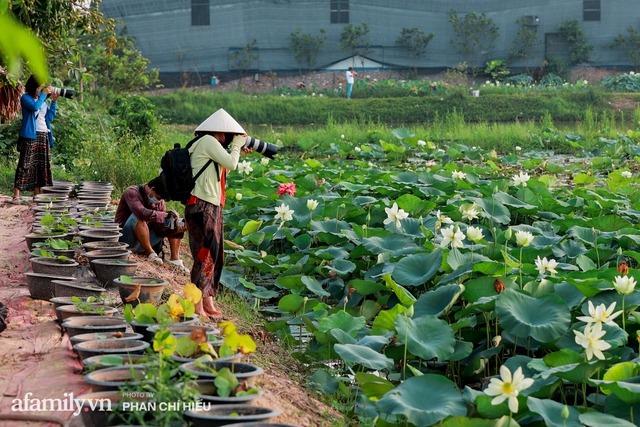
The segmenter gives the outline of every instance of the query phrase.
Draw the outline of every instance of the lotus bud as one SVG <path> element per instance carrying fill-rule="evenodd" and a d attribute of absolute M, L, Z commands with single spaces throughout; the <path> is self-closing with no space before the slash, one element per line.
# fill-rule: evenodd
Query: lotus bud
<path fill-rule="evenodd" d="M 569 409 L 570 408 L 566 405 L 565 404 L 561 412 L 561 416 L 563 420 L 567 420 L 568 419 L 570 415 Z"/>
<path fill-rule="evenodd" d="M 505 234 L 505 238 L 508 242 L 510 240 L 513 234 L 511 227 L 510 227 L 506 230 Z"/>
<path fill-rule="evenodd" d="M 304 297 L 303 300 L 303 304 L 307 305 L 306 304 L 308 301 L 308 297 Z"/>
<path fill-rule="evenodd" d="M 637 330 L 636 332 L 637 338 L 636 338 L 639 343 L 640 341 L 640 330 Z"/>
<path fill-rule="evenodd" d="M 492 342 L 493 347 L 495 347 L 499 346 L 502 340 L 502 337 L 498 335 L 498 336 L 493 337 Z"/>
<path fill-rule="evenodd" d="M 408 308 L 407 312 L 406 312 L 408 317 L 412 317 L 414 314 L 414 306 L 412 305 Z"/>
<path fill-rule="evenodd" d="M 498 293 L 502 293 L 506 288 L 506 287 L 502 281 L 498 279 L 496 279 L 494 283 L 494 290 Z"/>
<path fill-rule="evenodd" d="M 617 253 L 618 257 L 622 256 L 623 252 L 621 247 L 619 247 L 617 251 Z"/>
<path fill-rule="evenodd" d="M 623 275 L 628 275 L 629 270 L 628 265 L 625 261 L 623 261 L 619 263 L 617 269 L 618 273 L 622 274 Z"/>

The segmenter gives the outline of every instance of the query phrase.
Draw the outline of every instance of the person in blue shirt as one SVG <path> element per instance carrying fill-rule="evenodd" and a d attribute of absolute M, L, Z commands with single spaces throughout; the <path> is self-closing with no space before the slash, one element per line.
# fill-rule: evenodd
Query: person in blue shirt
<path fill-rule="evenodd" d="M 52 174 L 50 148 L 55 144 L 51 131 L 51 123 L 56 114 L 58 94 L 52 94 L 52 88 L 43 86 L 32 74 L 25 84 L 25 92 L 20 99 L 22 110 L 22 123 L 19 131 L 18 146 L 20 156 L 15 175 L 13 203 L 20 204 L 20 191 L 34 191 L 34 196 L 40 193 L 41 187 L 52 185 Z M 51 102 L 47 103 L 47 97 L 51 94 Z"/>

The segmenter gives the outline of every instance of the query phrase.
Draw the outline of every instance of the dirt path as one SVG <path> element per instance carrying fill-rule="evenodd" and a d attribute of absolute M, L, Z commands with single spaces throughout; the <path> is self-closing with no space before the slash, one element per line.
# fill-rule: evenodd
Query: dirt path
<path fill-rule="evenodd" d="M 62 399 L 64 393 L 73 393 L 75 397 L 90 390 L 82 378 L 80 363 L 72 351 L 68 338 L 54 320 L 55 314 L 51 303 L 31 299 L 26 284 L 24 273 L 30 270 L 28 250 L 23 236 L 29 232 L 34 215 L 27 205 L 11 205 L 9 197 L 0 194 L 0 300 L 9 307 L 8 328 L 0 334 L 0 414 L 15 414 L 11 407 L 28 392 L 33 399 Z M 282 415 L 275 421 L 306 427 L 335 425 L 340 414 L 316 399 L 299 385 L 304 379 L 289 364 L 291 359 L 271 340 L 260 341 L 257 336 L 258 352 L 270 352 L 268 359 L 274 361 L 273 366 L 263 366 L 265 373 L 258 383 L 264 394 L 258 405 L 280 409 Z M 137 274 L 161 276 L 170 282 L 172 290 L 179 292 L 188 280 L 188 276 L 166 266 L 156 266 L 136 257 L 142 262 Z M 84 427 L 80 417 L 73 417 L 70 411 L 51 412 L 34 410 L 27 413 L 59 417 L 69 421 L 70 427 Z M 0 420 L 1 427 L 46 426 L 59 424 L 28 423 L 24 421 L 10 421 Z"/>

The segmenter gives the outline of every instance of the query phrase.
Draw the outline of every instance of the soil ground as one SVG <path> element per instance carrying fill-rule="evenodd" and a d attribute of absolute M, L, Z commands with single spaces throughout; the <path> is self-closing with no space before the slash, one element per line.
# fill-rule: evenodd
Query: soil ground
<path fill-rule="evenodd" d="M 63 393 L 73 393 L 75 397 L 90 391 L 88 385 L 82 379 L 80 362 L 72 351 L 68 338 L 56 321 L 52 303 L 30 299 L 24 272 L 30 271 L 28 249 L 23 236 L 30 231 L 33 220 L 32 210 L 26 205 L 12 205 L 9 197 L 0 194 L 0 300 L 9 307 L 8 328 L 0 334 L 0 423 L 1 427 L 50 426 L 59 425 L 55 423 L 32 423 L 25 421 L 6 421 L 1 417 L 18 414 L 12 408 L 14 399 L 23 398 L 26 393 L 33 393 L 30 398 L 64 399 Z M 242 360 L 250 362 L 254 357 L 262 360 L 265 373 L 257 383 L 264 394 L 257 405 L 279 409 L 283 413 L 275 421 L 304 427 L 331 426 L 340 423 L 341 415 L 315 397 L 302 386 L 305 381 L 305 370 L 298 364 L 256 322 L 249 331 L 257 342 L 259 356 L 249 356 Z M 187 275 L 165 265 L 157 266 L 137 256 L 131 256 L 141 263 L 136 275 L 161 277 L 169 281 L 172 291 L 179 293 L 188 280 Z M 52 412 L 34 411 L 20 413 L 26 415 L 53 416 L 68 422 L 70 427 L 84 427 L 81 418 L 72 416 L 72 412 L 66 411 Z M 219 304 L 219 308 L 225 315 L 225 320 L 235 321 L 231 308 Z M 189 258 L 187 246 L 183 241 L 183 259 L 188 262 Z"/>

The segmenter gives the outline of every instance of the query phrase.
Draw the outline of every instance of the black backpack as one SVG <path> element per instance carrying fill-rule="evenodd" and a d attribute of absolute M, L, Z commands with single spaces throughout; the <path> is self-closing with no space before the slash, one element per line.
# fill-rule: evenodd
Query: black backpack
<path fill-rule="evenodd" d="M 179 201 L 184 204 L 189 199 L 191 192 L 195 185 L 197 179 L 213 161 L 210 159 L 198 172 L 194 177 L 190 159 L 189 148 L 201 137 L 199 136 L 190 141 L 183 149 L 179 143 L 175 143 L 174 148 L 167 151 L 161 160 L 161 170 L 160 176 L 169 197 L 164 200 L 170 200 Z"/>

